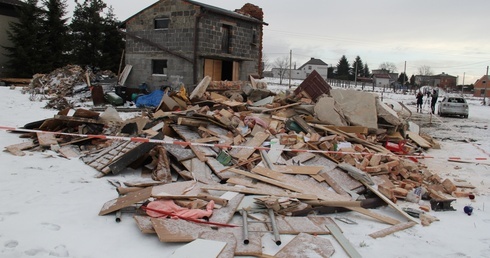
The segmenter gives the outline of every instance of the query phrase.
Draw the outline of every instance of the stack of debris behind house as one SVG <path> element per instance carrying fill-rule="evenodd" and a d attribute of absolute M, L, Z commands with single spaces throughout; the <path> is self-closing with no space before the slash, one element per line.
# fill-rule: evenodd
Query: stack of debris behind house
<path fill-rule="evenodd" d="M 391 226 L 381 232 L 373 232 L 372 237 L 380 237 L 421 223 L 426 226 L 436 219 L 427 213 L 431 210 L 450 210 L 452 198 L 465 196 L 471 193 L 448 179 L 442 179 L 418 162 L 424 151 L 438 145 L 432 139 L 409 129 L 409 109 L 398 113 L 380 101 L 376 94 L 351 90 L 332 89 L 315 71 L 293 92 L 273 93 L 264 83 L 251 78 L 249 82 L 213 82 L 206 76 L 189 95 L 183 90 L 170 92 L 162 96 L 159 105 L 138 117 L 123 121 L 114 107 L 108 107 L 101 113 L 85 109 L 63 109 L 56 116 L 26 125 L 23 136 L 32 138 L 30 142 L 6 147 L 13 155 L 23 155 L 23 150 L 40 150 L 51 149 L 68 158 L 79 157 L 89 166 L 97 170 L 100 177 L 122 173 L 126 168 L 141 169 L 143 178 L 136 182 L 121 182 L 111 179 L 120 197 L 108 201 L 101 209 L 100 215 L 115 214 L 119 220 L 122 211 L 133 211 L 136 223 L 144 234 L 156 234 L 162 242 L 212 241 L 221 257 L 262 254 L 261 235 L 273 232 L 275 244 L 281 244 L 280 234 L 297 234 L 296 238 L 284 246 L 275 257 L 292 257 L 309 244 L 307 249 L 323 257 L 331 256 L 335 251 L 328 239 L 312 237 L 317 234 L 333 234 L 337 240 L 342 234 L 333 220 L 320 214 L 344 212 L 357 212 Z M 370 209 L 387 204 L 401 216 L 395 218 L 380 214 Z M 59 79 L 58 95 L 64 96 L 71 90 L 64 87 L 70 83 Z M 398 200 L 411 201 L 416 208 L 403 210 L 397 204 Z M 357 256 L 355 248 L 348 248 L 348 241 L 341 241 L 342 245 L 351 256 Z M 431 200 L 429 205 L 418 206 L 420 199 Z M 84 73 L 74 68 L 72 72 L 83 78 Z M 33 83 L 46 84 L 46 79 L 36 79 Z"/>

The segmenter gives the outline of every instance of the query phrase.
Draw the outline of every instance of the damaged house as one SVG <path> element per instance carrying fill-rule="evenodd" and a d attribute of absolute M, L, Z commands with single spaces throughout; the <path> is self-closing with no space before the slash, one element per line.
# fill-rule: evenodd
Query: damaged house
<path fill-rule="evenodd" d="M 213 81 L 231 81 L 246 80 L 251 75 L 260 75 L 262 68 L 262 42 L 263 26 L 267 25 L 263 20 L 263 13 L 260 8 L 251 4 L 244 5 L 240 10 L 230 11 L 191 0 L 161 0 L 141 11 L 124 21 L 122 26 L 125 30 L 126 38 L 126 48 L 125 59 L 127 64 L 133 66 L 126 83 L 127 87 L 133 88 L 143 83 L 148 84 L 151 90 L 156 89 L 172 79 L 177 78 L 187 86 L 196 85 L 204 76 L 210 76 Z"/>

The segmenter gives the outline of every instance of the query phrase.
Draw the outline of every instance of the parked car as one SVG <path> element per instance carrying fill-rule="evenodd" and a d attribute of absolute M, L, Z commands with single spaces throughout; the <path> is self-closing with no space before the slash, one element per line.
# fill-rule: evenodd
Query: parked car
<path fill-rule="evenodd" d="M 467 101 L 462 97 L 456 97 L 446 96 L 439 102 L 438 109 L 438 114 L 441 116 L 447 116 L 454 115 L 461 116 L 465 118 L 467 118 L 469 114 L 469 109 Z"/>

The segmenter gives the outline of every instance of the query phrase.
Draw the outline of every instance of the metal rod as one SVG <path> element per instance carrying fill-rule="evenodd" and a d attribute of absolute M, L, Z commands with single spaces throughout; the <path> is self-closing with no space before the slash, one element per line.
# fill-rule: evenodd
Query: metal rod
<path fill-rule="evenodd" d="M 115 215 L 115 221 L 118 223 L 121 221 L 122 211 L 120 210 L 118 210 Z"/>
<path fill-rule="evenodd" d="M 248 223 L 248 215 L 246 210 L 241 210 L 243 221 L 243 242 L 246 246 L 247 245 L 249 244 L 249 240 Z"/>
<path fill-rule="evenodd" d="M 271 225 L 273 230 L 274 238 L 276 245 L 281 245 L 281 242 L 279 232 L 276 224 L 274 212 L 272 209 L 269 209 L 268 212 L 269 212 L 269 216 L 271 221 Z"/>

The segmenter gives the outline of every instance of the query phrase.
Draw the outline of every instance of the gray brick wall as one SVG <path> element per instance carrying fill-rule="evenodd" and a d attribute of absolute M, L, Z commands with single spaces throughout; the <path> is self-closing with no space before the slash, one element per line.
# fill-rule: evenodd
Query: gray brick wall
<path fill-rule="evenodd" d="M 126 27 L 128 32 L 149 40 L 172 51 L 183 55 L 193 60 L 194 56 L 194 38 L 196 17 L 200 12 L 199 7 L 177 0 L 168 0 L 159 2 L 137 15 L 127 22 Z M 254 74 L 258 72 L 259 47 L 252 44 L 254 29 L 259 32 L 262 25 L 210 12 L 206 12 L 199 21 L 199 36 L 197 68 L 198 82 L 203 78 L 204 59 L 200 55 L 221 55 L 222 30 L 223 24 L 231 25 L 231 56 L 237 56 L 241 59 L 250 59 L 258 61 L 240 61 L 240 80 L 247 80 L 249 74 Z M 162 76 L 152 76 L 152 59 L 167 59 L 167 70 L 168 76 L 181 76 L 186 86 L 194 85 L 193 70 L 193 64 L 181 58 L 137 40 L 127 36 L 126 47 L 126 63 L 134 66 L 126 83 L 126 87 L 136 87 L 144 81 L 153 88 L 158 88 L 161 83 Z M 169 28 L 164 30 L 154 30 L 154 19 L 164 17 L 170 17 Z"/>

